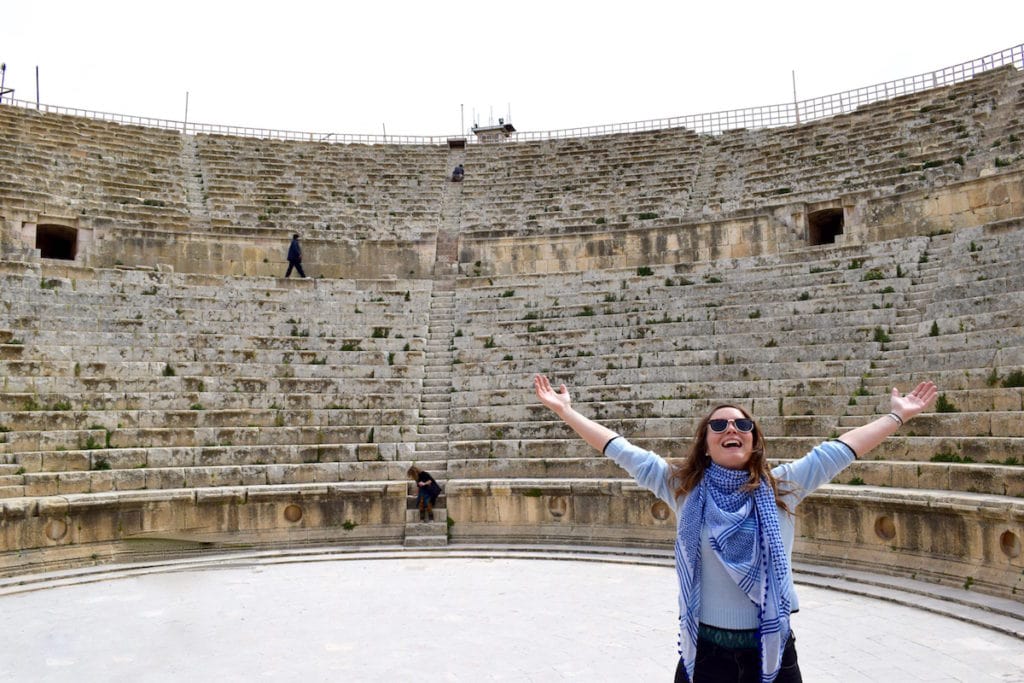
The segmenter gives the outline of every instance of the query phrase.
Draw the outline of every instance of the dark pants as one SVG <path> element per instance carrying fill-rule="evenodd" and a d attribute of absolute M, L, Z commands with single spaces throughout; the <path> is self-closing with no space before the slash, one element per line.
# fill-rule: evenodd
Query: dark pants
<path fill-rule="evenodd" d="M 289 278 L 294 267 L 297 271 L 299 276 L 304 278 L 306 277 L 302 268 L 300 261 L 289 261 L 289 265 L 286 272 L 285 278 Z"/>
<path fill-rule="evenodd" d="M 735 650 L 721 647 L 704 640 L 699 640 L 696 653 L 696 662 L 694 676 L 694 683 L 756 683 L 760 681 L 761 673 L 760 650 L 755 648 Z M 802 683 L 795 645 L 795 638 L 791 632 L 783 653 L 780 671 L 775 679 L 775 683 Z M 680 658 L 675 675 L 675 683 L 689 683 L 686 671 Z"/>

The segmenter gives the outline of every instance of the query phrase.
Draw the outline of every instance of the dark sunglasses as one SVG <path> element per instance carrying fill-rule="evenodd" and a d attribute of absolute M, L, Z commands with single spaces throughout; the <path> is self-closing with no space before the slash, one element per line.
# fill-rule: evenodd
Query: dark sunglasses
<path fill-rule="evenodd" d="M 731 422 L 739 432 L 747 433 L 752 431 L 754 427 L 754 423 L 751 419 L 741 418 L 736 420 L 716 419 L 712 419 L 708 421 L 708 426 L 711 431 L 716 433 L 720 433 L 725 431 Z"/>

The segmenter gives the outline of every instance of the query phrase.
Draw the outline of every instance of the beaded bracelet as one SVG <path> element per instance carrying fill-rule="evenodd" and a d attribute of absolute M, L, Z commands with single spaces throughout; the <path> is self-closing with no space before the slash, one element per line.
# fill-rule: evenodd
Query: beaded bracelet
<path fill-rule="evenodd" d="M 890 412 L 887 416 L 893 419 L 899 426 L 903 426 L 904 422 L 900 416 L 894 412 Z"/>

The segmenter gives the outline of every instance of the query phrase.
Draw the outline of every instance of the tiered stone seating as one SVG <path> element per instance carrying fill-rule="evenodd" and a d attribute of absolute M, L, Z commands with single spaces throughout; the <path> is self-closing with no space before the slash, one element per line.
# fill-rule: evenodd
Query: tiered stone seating
<path fill-rule="evenodd" d="M 401 238 L 409 239 L 436 232 L 448 151 L 436 146 L 340 145 L 323 142 L 289 142 L 203 135 L 198 138 L 197 157 L 202 174 L 213 228 L 220 232 L 252 234 L 263 231 L 273 235 L 299 231 L 322 238 L 367 239 Z"/>
<path fill-rule="evenodd" d="M 685 212 L 697 173 L 704 142 L 700 136 L 683 128 L 656 132 L 506 145 L 495 147 L 470 147 L 466 154 L 467 177 L 463 187 L 464 204 L 461 221 L 464 230 L 492 234 L 545 233 L 591 229 L 606 230 L 663 216 L 677 216 Z"/>
<path fill-rule="evenodd" d="M 865 106 L 852 113 L 789 128 L 728 133 L 711 142 L 721 149 L 714 171 L 716 178 L 728 179 L 734 194 L 722 193 L 709 201 L 726 209 L 758 209 L 767 205 L 803 200 L 812 201 L 854 191 L 897 192 L 964 179 L 968 163 L 975 171 L 993 160 L 987 146 L 987 129 L 1002 98 L 1020 85 L 1021 77 L 1014 68 L 986 71 L 972 80 L 944 88 L 937 88 Z"/>
<path fill-rule="evenodd" d="M 643 527 L 626 535 L 639 543 L 655 543 L 662 516 L 618 471 L 533 400 L 530 377 L 540 371 L 571 387 L 578 410 L 666 456 L 684 456 L 696 423 L 712 405 L 728 401 L 751 408 L 768 436 L 769 455 L 777 461 L 799 456 L 825 438 L 834 437 L 886 411 L 888 391 L 895 383 L 905 391 L 926 377 L 937 382 L 957 413 L 925 414 L 805 503 L 802 552 L 806 558 L 841 557 L 848 563 L 890 572 L 897 566 L 947 581 L 973 566 L 971 577 L 989 591 L 1010 595 L 997 551 L 964 562 L 965 548 L 987 543 L 1013 558 L 1014 528 L 1024 490 L 1024 436 L 1021 426 L 1024 388 L 991 385 L 1024 367 L 1019 265 L 1024 251 L 1024 232 L 1018 219 L 931 237 L 918 237 L 853 247 L 824 247 L 767 257 L 618 271 L 469 279 L 457 288 L 457 325 L 451 424 L 450 492 L 456 515 L 480 509 L 458 501 L 499 498 L 464 531 L 470 538 L 496 538 L 495 528 L 519 540 L 531 533 L 561 538 L 593 523 L 592 542 L 610 542 L 618 516 L 589 518 L 596 506 L 611 505 L 608 495 L 624 495 L 627 517 Z M 863 525 L 884 541 L 890 537 L 893 509 L 902 510 L 900 557 L 879 552 L 868 539 L 853 550 L 841 536 Z M 984 539 L 962 539 L 963 548 L 938 550 L 960 524 L 975 524 Z M 932 515 L 950 527 L 933 535 L 915 535 L 920 515 Z M 930 548 L 936 553 L 933 566 L 915 559 Z M 515 521 L 541 515 L 540 530 Z M 830 519 L 841 509 L 857 518 Z"/>
<path fill-rule="evenodd" d="M 893 344 L 868 385 L 882 392 L 885 382 L 908 384 L 913 376 L 931 376 L 945 391 L 939 412 L 917 419 L 910 429 L 916 435 L 935 444 L 929 458 L 992 464 L 975 466 L 955 464 L 950 467 L 951 475 L 979 481 L 959 488 L 1018 496 L 1020 470 L 998 466 L 1024 464 L 1024 447 L 1021 411 L 1024 407 L 1024 387 L 1020 375 L 1024 361 L 1024 302 L 1019 264 L 1024 254 L 1024 235 L 1019 218 L 930 238 L 908 299 L 908 307 L 893 333 Z M 920 460 L 922 455 L 892 442 L 881 451 L 887 460 Z M 882 471 L 862 465 L 865 472 Z"/>
<path fill-rule="evenodd" d="M 838 428 L 838 418 L 884 351 L 875 335 L 892 329 L 909 286 L 914 252 L 928 241 L 921 238 L 905 242 L 902 256 L 884 248 L 834 248 L 809 252 L 805 260 L 709 263 L 690 268 L 659 267 L 642 276 L 636 270 L 497 279 L 487 286 L 473 280 L 460 290 L 462 336 L 455 339 L 458 362 L 453 367 L 455 384 L 464 388 L 453 396 L 452 449 L 468 459 L 523 454 L 582 457 L 590 455 L 585 445 L 570 439 L 561 425 L 522 399 L 534 372 L 546 372 L 574 388 L 577 402 L 625 433 L 635 434 L 667 453 L 681 454 L 680 436 L 688 434 L 706 408 L 718 402 L 739 402 L 752 407 L 776 437 L 826 437 Z"/>
<path fill-rule="evenodd" d="M 1023 77 L 1012 67 L 982 73 L 970 81 L 868 105 L 852 113 L 786 128 L 727 131 L 719 136 L 699 135 L 682 129 L 472 148 L 467 151 L 467 178 L 464 190 L 463 228 L 476 237 L 489 236 L 599 232 L 664 225 L 746 212 L 762 212 L 767 206 L 827 200 L 852 192 L 886 193 L 933 186 L 971 177 L 1000 160 L 999 167 L 1018 167 L 1024 159 L 1020 147 L 1024 122 L 1012 113 L 1021 106 Z"/>
<path fill-rule="evenodd" d="M 404 479 L 416 437 L 429 290 L 423 281 L 319 282 L 313 287 L 280 289 L 274 280 L 185 276 L 138 272 L 71 270 L 66 277 L 50 277 L 33 268 L 11 267 L 2 277 L 7 304 L 0 317 L 3 387 L 0 403 L 4 463 L 17 469 L 0 486 L 1 496 L 42 496 L 144 489 Z"/>
<path fill-rule="evenodd" d="M 0 513 L 8 567 L 83 560 L 94 549 L 116 556 L 121 542 L 335 542 L 343 532 L 368 542 L 408 541 L 406 467 L 423 459 L 448 484 L 441 518 L 428 529 L 431 539 L 534 541 L 669 545 L 671 515 L 536 403 L 530 377 L 540 371 L 571 386 L 579 410 L 667 456 L 683 456 L 696 421 L 716 402 L 738 402 L 758 416 L 774 460 L 789 459 L 885 410 L 889 388 L 931 378 L 944 390 L 940 412 L 921 417 L 804 504 L 797 554 L 886 571 L 918 572 L 940 581 L 974 581 L 986 592 L 1023 594 L 1020 542 L 1024 484 L 1022 262 L 1024 236 L 1012 184 L 1020 173 L 1024 77 L 1009 67 L 951 86 L 871 105 L 849 114 L 794 127 L 703 136 L 681 129 L 546 142 L 473 146 L 457 154 L 440 147 L 332 145 L 165 132 L 0 107 L 0 164 L 18 170 L 0 182 L 0 245 L 11 260 L 0 262 Z M 101 252 L 154 266 L 171 251 L 179 273 L 39 265 L 19 242 L 18 223 L 46 213 L 81 216 L 131 244 Z M 314 239 L 337 279 L 290 282 L 222 273 L 274 272 L 269 255 L 294 230 Z M 855 194 L 843 245 L 795 249 L 812 203 Z M 611 259 L 631 249 L 587 238 L 610 230 L 629 234 L 645 257 L 675 239 L 649 266 L 581 271 L 610 249 Z M 893 227 L 894 209 L 910 197 L 932 225 L 947 206 L 955 233 L 888 239 L 929 229 Z M 521 236 L 505 270 L 472 261 L 473 241 L 493 243 L 492 256 Z M 452 272 L 452 259 L 461 270 L 456 279 L 354 280 L 344 267 L 398 275 Z M 549 251 L 544 267 L 526 262 L 532 246 L 549 239 L 570 246 Z M 462 184 L 446 183 L 451 158 L 464 159 L 468 174 Z M 974 177 L 973 185 L 950 185 L 925 208 L 932 187 Z M 761 249 L 726 251 L 749 232 Z M 575 254 L 585 266 L 554 269 Z"/>
<path fill-rule="evenodd" d="M 8 216 L 20 211 L 90 219 L 97 224 L 111 224 L 149 230 L 180 231 L 189 225 L 190 218 L 181 155 L 181 135 L 175 132 L 112 123 L 74 116 L 47 114 L 10 107 L 0 107 L 0 166 L 18 171 L 6 174 L 0 185 L 0 204 Z"/>

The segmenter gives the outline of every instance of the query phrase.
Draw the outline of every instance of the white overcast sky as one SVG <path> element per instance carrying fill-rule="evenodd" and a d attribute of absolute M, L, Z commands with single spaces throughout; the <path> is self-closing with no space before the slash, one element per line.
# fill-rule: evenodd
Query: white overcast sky
<path fill-rule="evenodd" d="M 800 100 L 937 69 L 1024 43 L 1024 3 L 1017 0 L 963 2 L 904 0 L 785 2 L 683 2 L 572 0 L 448 3 L 365 0 L 357 3 L 292 0 L 288 2 L 152 2 L 11 0 L 0 13 L 0 60 L 7 64 L 6 83 L 20 100 L 36 100 L 35 67 L 39 66 L 42 103 L 182 121 L 189 92 L 188 120 L 195 122 L 319 132 L 442 135 L 459 132 L 461 104 L 467 129 L 475 118 L 483 125 L 511 111 L 511 122 L 520 130 L 544 130 L 684 115 L 792 101 L 792 70 Z"/>

